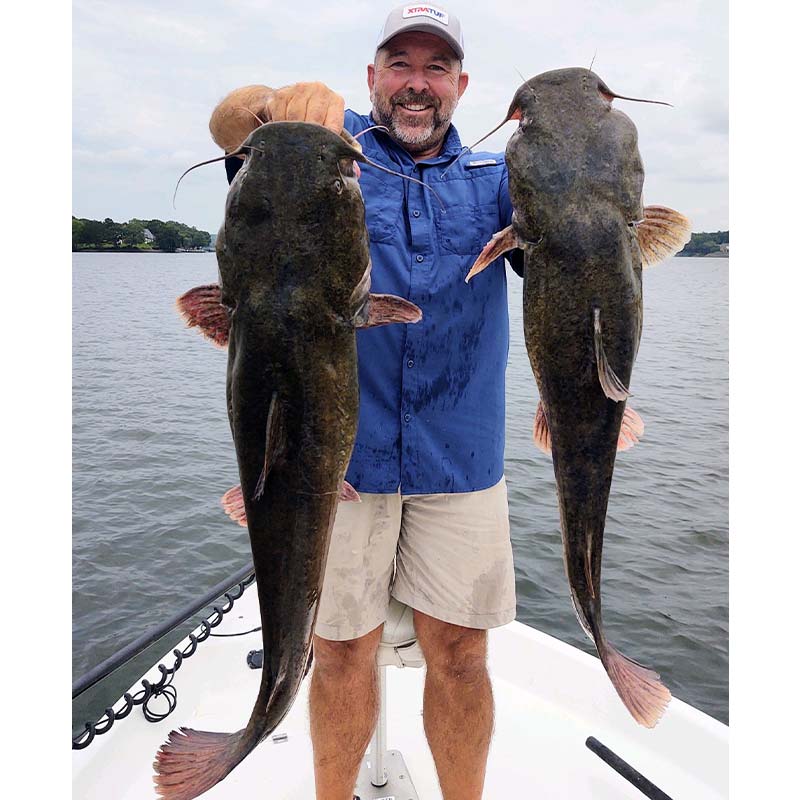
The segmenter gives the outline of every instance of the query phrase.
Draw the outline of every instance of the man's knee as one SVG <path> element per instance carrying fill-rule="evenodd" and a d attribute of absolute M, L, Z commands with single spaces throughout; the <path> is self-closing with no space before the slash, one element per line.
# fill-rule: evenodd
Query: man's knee
<path fill-rule="evenodd" d="M 353 640 L 337 641 L 329 640 L 315 635 L 313 639 L 314 669 L 327 676 L 339 676 L 343 677 L 373 670 L 375 663 L 375 655 L 380 641 L 383 625 L 363 636 Z"/>
<path fill-rule="evenodd" d="M 462 683 L 475 683 L 483 680 L 487 673 L 486 667 L 487 655 L 487 631 L 469 628 L 444 622 L 415 611 L 414 618 L 417 637 L 424 654 L 428 671 L 441 679 L 456 681 Z"/>

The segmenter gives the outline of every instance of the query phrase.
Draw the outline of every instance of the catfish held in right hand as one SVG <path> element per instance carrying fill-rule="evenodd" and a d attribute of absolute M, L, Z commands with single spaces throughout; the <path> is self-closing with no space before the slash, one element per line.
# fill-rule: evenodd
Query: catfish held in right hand
<path fill-rule="evenodd" d="M 526 346 L 542 399 L 534 427 L 537 444 L 552 455 L 558 495 L 567 575 L 578 620 L 595 643 L 600 659 L 623 703 L 637 722 L 651 728 L 657 723 L 672 695 L 655 672 L 623 656 L 606 640 L 601 619 L 600 573 L 605 517 L 617 450 L 633 444 L 643 429 L 639 416 L 626 407 L 632 370 L 642 331 L 642 268 L 676 253 L 690 238 L 690 222 L 679 213 L 660 206 L 642 207 L 643 168 L 637 145 L 637 129 L 628 117 L 611 106 L 615 95 L 597 75 L 583 68 L 548 71 L 529 80 L 517 90 L 506 118 L 521 122 L 506 148 L 510 194 L 514 210 L 512 226 L 494 236 L 470 272 L 468 280 L 510 247 L 521 247 L 525 254 L 523 309 Z"/>
<path fill-rule="evenodd" d="M 264 661 L 259 692 L 246 726 L 235 733 L 174 730 L 156 756 L 156 789 L 167 800 L 190 800 L 219 782 L 278 726 L 290 708 L 306 672 L 332 526 L 356 432 L 359 406 L 355 328 L 398 322 L 417 322 L 422 314 L 413 303 L 388 295 L 371 295 L 368 239 L 362 197 L 355 175 L 355 162 L 366 160 L 350 138 L 317 125 L 300 122 L 271 122 L 256 129 L 238 149 L 247 159 L 230 186 L 224 222 L 216 242 L 221 285 L 198 287 L 180 298 L 179 305 L 186 318 L 216 344 L 228 346 L 227 401 L 256 576 L 262 627 Z"/>

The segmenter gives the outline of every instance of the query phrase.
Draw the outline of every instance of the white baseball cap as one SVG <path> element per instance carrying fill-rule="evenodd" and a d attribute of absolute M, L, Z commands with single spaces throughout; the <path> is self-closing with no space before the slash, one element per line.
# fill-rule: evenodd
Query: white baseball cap
<path fill-rule="evenodd" d="M 395 9 L 389 14 L 375 50 L 379 49 L 395 36 L 403 32 L 418 31 L 434 34 L 444 40 L 454 51 L 461 61 L 464 57 L 463 36 L 459 20 L 442 7 L 426 4 L 406 4 Z"/>

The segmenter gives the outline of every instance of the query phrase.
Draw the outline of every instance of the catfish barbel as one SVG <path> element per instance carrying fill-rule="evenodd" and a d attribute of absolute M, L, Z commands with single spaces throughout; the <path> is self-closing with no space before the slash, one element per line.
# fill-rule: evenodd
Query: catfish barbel
<path fill-rule="evenodd" d="M 566 572 L 578 620 L 595 644 L 602 663 L 619 696 L 636 721 L 650 728 L 657 723 L 672 695 L 655 672 L 621 654 L 606 639 L 602 626 L 600 583 L 605 518 L 617 450 L 635 443 L 644 428 L 639 417 L 625 403 L 642 331 L 642 268 L 676 253 L 690 238 L 690 222 L 678 212 L 659 206 L 642 207 L 643 170 L 634 123 L 611 105 L 616 96 L 596 74 L 583 68 L 548 71 L 524 83 L 515 94 L 506 117 L 520 122 L 506 147 L 510 195 L 514 211 L 512 225 L 492 238 L 469 273 L 467 281 L 509 248 L 520 247 L 524 252 L 523 316 L 526 347 L 542 400 L 533 424 L 536 445 L 552 455 L 558 495 Z"/>
<path fill-rule="evenodd" d="M 154 780 L 159 794 L 168 800 L 190 800 L 219 782 L 280 723 L 291 707 L 307 669 L 331 531 L 356 433 L 359 405 L 355 332 L 357 327 L 420 320 L 421 312 L 413 303 L 388 295 L 370 295 L 369 245 L 362 198 L 356 177 L 356 161 L 366 161 L 356 143 L 315 124 L 276 121 L 255 129 L 238 151 L 247 157 L 228 190 L 225 219 L 215 244 L 221 284 L 199 287 L 178 299 L 183 316 L 216 343 L 228 347 L 227 409 L 237 457 L 244 508 L 253 556 L 261 618 L 264 654 L 260 689 L 246 727 L 232 734 L 181 729 L 172 733 L 156 755 Z"/>

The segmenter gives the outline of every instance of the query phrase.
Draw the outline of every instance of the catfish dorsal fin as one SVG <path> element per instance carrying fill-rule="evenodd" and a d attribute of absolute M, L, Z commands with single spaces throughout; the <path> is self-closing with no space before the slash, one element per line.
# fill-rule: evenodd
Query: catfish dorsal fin
<path fill-rule="evenodd" d="M 691 238 L 691 224 L 688 218 L 676 211 L 665 206 L 645 206 L 643 219 L 635 224 L 636 233 L 642 255 L 642 264 L 646 267 L 660 262 L 680 251 Z"/>
<path fill-rule="evenodd" d="M 627 399 L 630 395 L 629 391 L 615 373 L 609 364 L 605 353 L 602 338 L 602 328 L 600 320 L 600 308 L 594 308 L 594 346 L 599 380 L 604 393 L 607 398 L 619 402 Z"/>
<path fill-rule="evenodd" d="M 276 390 L 271 397 L 266 423 L 265 444 L 264 466 L 257 482 L 252 500 L 258 500 L 263 496 L 266 480 L 271 468 L 282 455 L 285 448 L 285 436 L 283 426 L 283 412 Z"/>

